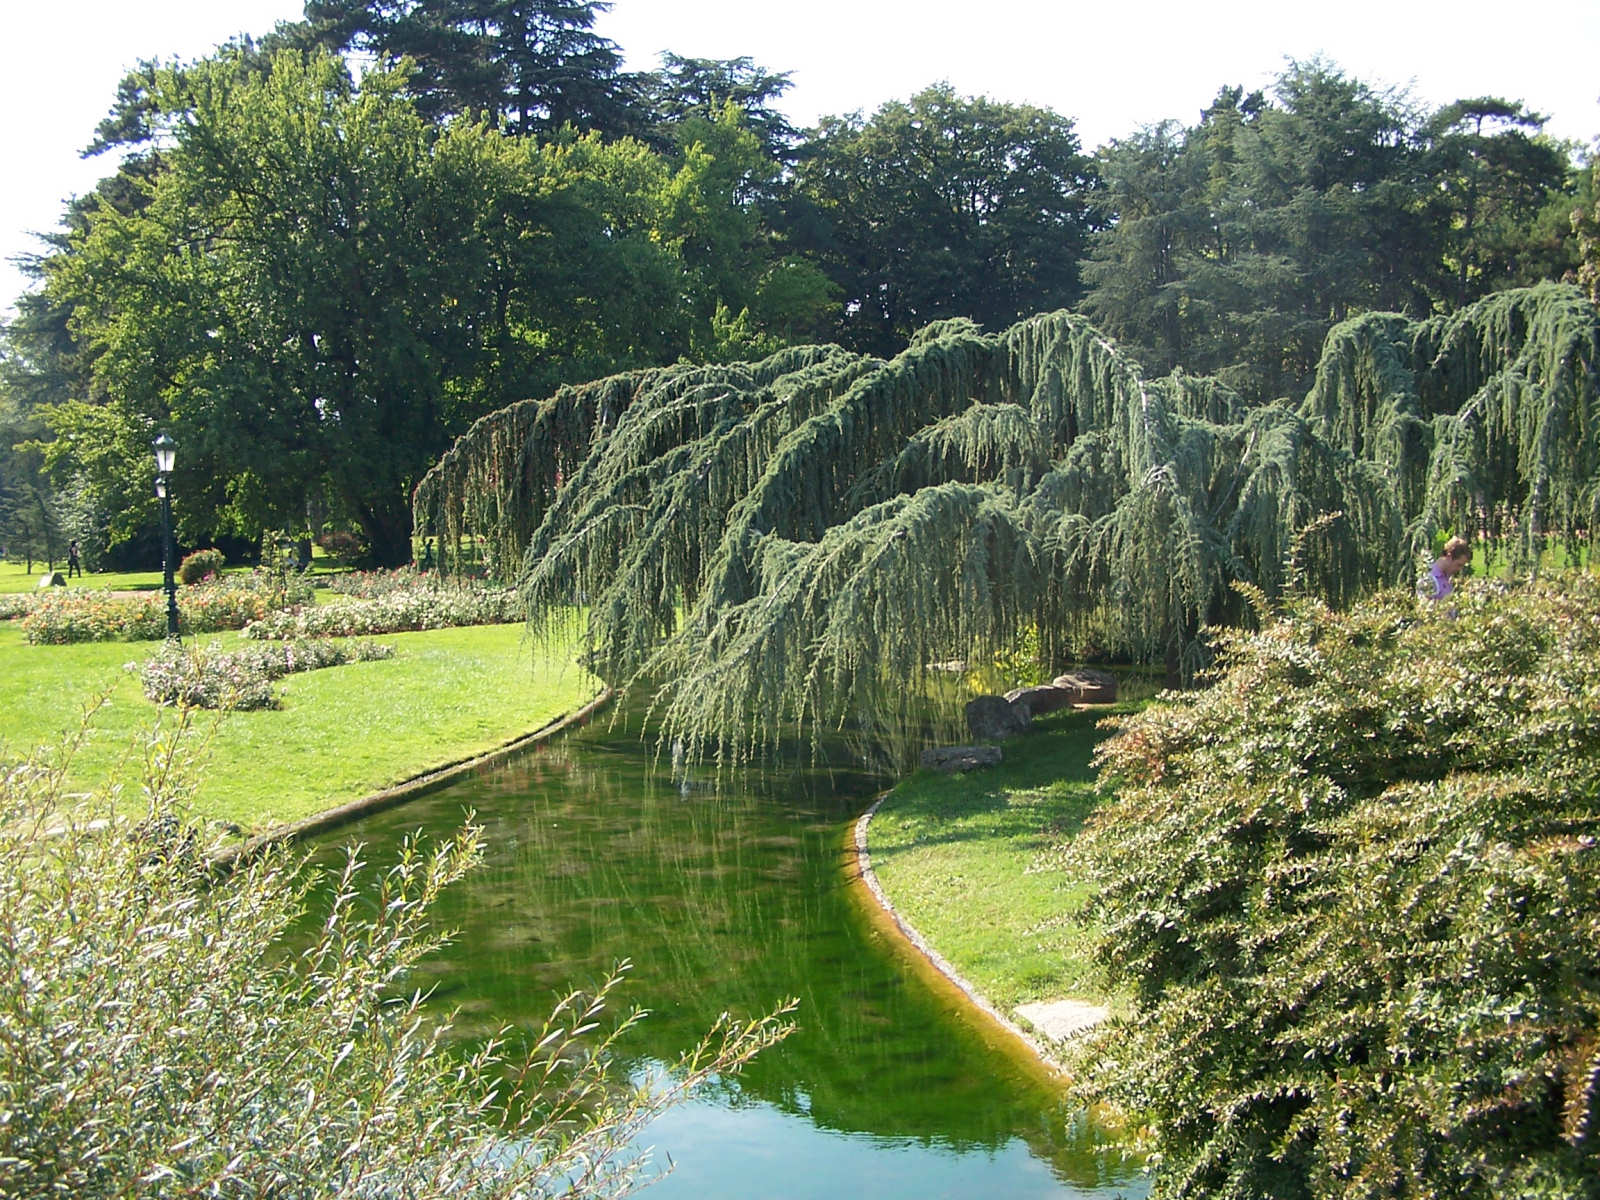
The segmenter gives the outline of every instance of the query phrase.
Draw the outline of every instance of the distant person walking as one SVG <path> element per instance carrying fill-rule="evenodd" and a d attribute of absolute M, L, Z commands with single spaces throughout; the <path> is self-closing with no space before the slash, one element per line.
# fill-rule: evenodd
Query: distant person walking
<path fill-rule="evenodd" d="M 80 550 L 78 540 L 71 540 L 68 549 L 68 568 L 67 575 L 69 579 L 75 574 L 82 578 L 83 574 L 80 563 Z"/>
<path fill-rule="evenodd" d="M 1454 591 L 1454 578 L 1471 559 L 1470 545 L 1465 538 L 1454 536 L 1446 542 L 1442 553 L 1418 583 L 1418 595 L 1424 599 L 1436 602 L 1449 596 Z"/>

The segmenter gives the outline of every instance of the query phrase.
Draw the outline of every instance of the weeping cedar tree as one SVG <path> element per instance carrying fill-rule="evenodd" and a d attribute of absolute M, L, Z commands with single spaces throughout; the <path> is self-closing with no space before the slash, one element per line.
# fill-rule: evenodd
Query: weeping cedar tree
<path fill-rule="evenodd" d="M 1600 933 L 1600 657 L 1600 586 L 1591 574 L 1574 572 L 1513 589 L 1469 585 L 1451 604 L 1419 612 L 1410 596 L 1390 590 L 1341 613 L 1301 598 L 1256 632 L 1227 634 L 1216 686 L 1179 695 L 1126 719 L 1098 757 L 1114 794 L 1055 862 L 1091 882 L 1103 964 L 1132 990 L 1132 1012 L 1084 1044 L 1076 1070 L 1083 1099 L 1116 1102 L 1145 1115 L 1161 1154 L 1154 1194 L 1212 1200 L 1427 1197 L 1600 1197 L 1600 980 L 1594 968 Z"/>
<path fill-rule="evenodd" d="M 1246 618 L 1234 582 L 1279 594 L 1290 570 L 1301 587 L 1338 605 L 1410 576 L 1439 528 L 1504 531 L 1529 561 L 1548 532 L 1592 537 L 1600 504 L 1600 315 L 1575 288 L 1549 285 L 1495 295 L 1453 316 L 1421 322 L 1371 314 L 1339 326 L 1330 337 L 1312 390 L 1300 407 L 1248 407 L 1224 385 L 1179 373 L 1153 380 L 1080 316 L 1044 314 L 992 335 L 963 319 L 931 325 L 889 362 L 831 347 L 791 348 L 757 363 L 648 370 L 569 388 L 480 419 L 423 479 L 414 496 L 418 526 L 449 544 L 468 534 L 485 537 L 497 562 L 522 561 L 520 585 L 533 625 L 552 629 L 567 605 L 585 602 L 590 666 L 620 687 L 652 679 L 666 732 L 689 754 L 736 758 L 773 748 L 786 721 L 854 725 L 877 744 L 903 754 L 947 659 L 987 660 L 1033 633 L 1047 661 L 1060 661 L 1093 641 L 1103 650 L 1192 672 L 1202 661 L 1201 628 Z"/>

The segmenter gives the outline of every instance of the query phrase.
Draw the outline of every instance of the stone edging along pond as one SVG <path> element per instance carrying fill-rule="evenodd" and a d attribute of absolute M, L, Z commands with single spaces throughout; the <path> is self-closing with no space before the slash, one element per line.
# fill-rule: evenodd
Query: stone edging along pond
<path fill-rule="evenodd" d="M 297 821 L 279 825 L 245 841 L 216 850 L 207 857 L 211 867 L 226 870 L 275 843 L 317 834 L 447 786 L 469 775 L 499 765 L 556 734 L 583 723 L 614 697 L 613 690 L 607 689 L 576 711 L 555 717 L 540 728 L 486 752 L 440 766 L 389 787 Z"/>
<path fill-rule="evenodd" d="M 928 943 L 916 929 L 900 915 L 888 898 L 871 866 L 867 840 L 869 822 L 890 793 L 886 791 L 878 796 L 853 825 L 853 847 L 858 876 L 879 910 L 886 928 L 909 943 L 936 975 L 940 976 L 977 1012 L 991 1024 L 1022 1045 L 1042 1065 L 1058 1077 L 1066 1074 L 1065 1070 L 1044 1041 L 1025 1030 L 1001 1012 Z"/>

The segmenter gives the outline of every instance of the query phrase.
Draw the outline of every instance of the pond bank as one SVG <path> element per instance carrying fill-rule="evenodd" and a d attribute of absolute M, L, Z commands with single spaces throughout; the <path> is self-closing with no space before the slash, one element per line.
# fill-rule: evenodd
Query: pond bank
<path fill-rule="evenodd" d="M 293 822 L 284 823 L 237 844 L 223 847 L 209 855 L 210 866 L 228 868 L 278 842 L 308 837 L 331 830 L 452 785 L 475 774 L 500 767 L 552 737 L 585 723 L 613 698 L 614 692 L 608 688 L 577 710 L 556 716 L 533 731 L 515 738 L 498 747 L 426 771 L 400 783 Z"/>
<path fill-rule="evenodd" d="M 926 964 L 927 970 L 918 972 L 928 987 L 943 991 L 951 990 L 1000 1032 L 1022 1044 L 1044 1068 L 1053 1082 L 1065 1076 L 1065 1070 L 1048 1043 L 1011 1020 L 987 999 L 896 910 L 872 867 L 868 839 L 869 823 L 892 793 L 880 794 L 851 828 L 850 847 L 855 866 L 853 878 L 867 894 L 863 902 L 875 925 L 896 935 Z"/>
<path fill-rule="evenodd" d="M 282 707 L 229 714 L 213 729 L 210 714 L 198 713 L 194 749 L 204 751 L 201 788 L 193 803 L 194 816 L 256 834 L 315 816 L 352 799 L 384 791 L 454 763 L 497 752 L 523 735 L 587 704 L 603 687 L 565 655 L 539 653 L 520 624 L 466 627 L 384 635 L 376 640 L 396 646 L 395 657 L 297 674 L 282 684 Z M 6 715 L 0 737 L 14 753 L 57 744 L 80 727 L 83 705 L 98 694 L 107 697 L 69 768 L 68 791 L 91 793 L 112 782 L 122 787 L 121 811 L 139 811 L 143 748 L 160 713 L 124 666 L 153 654 L 156 642 L 94 642 L 46 646 L 27 644 L 16 621 L 0 621 L 0 708 Z M 196 637 L 198 643 L 237 644 L 236 633 Z"/>
<path fill-rule="evenodd" d="M 1050 1070 L 1060 1070 L 1048 1032 L 1066 1032 L 1072 1023 L 1120 1007 L 1093 959 L 1093 932 L 1075 920 L 1088 891 L 1055 864 L 1055 855 L 1098 804 L 1091 761 L 1094 748 L 1106 733 L 1095 726 L 1102 717 L 1135 707 L 1127 704 L 1057 713 L 1039 720 L 1031 732 L 1005 742 L 1005 761 L 996 768 L 948 776 L 919 771 L 879 798 L 857 824 L 853 839 L 864 885 L 883 908 L 885 919 L 931 968 L 941 973 L 1006 1035 L 1027 1045 Z M 1082 1008 L 1056 1007 L 1070 997 Z"/>

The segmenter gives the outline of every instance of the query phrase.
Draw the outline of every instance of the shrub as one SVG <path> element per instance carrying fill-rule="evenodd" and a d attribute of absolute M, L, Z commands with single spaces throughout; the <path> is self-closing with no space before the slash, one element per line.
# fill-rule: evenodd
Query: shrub
<path fill-rule="evenodd" d="M 0 593 L 0 620 L 7 620 L 16 619 L 26 616 L 32 609 L 34 602 L 33 593 Z"/>
<path fill-rule="evenodd" d="M 364 547 L 361 539 L 351 532 L 343 530 L 328 530 L 317 535 L 315 541 L 329 556 L 344 562 L 351 562 L 362 553 Z"/>
<path fill-rule="evenodd" d="M 394 591 L 380 597 L 274 614 L 252 623 L 243 630 L 247 638 L 275 639 L 340 636 L 369 636 L 389 633 L 520 621 L 525 617 L 516 591 L 511 589 L 426 589 Z"/>
<path fill-rule="evenodd" d="M 1082 1056 L 1083 1093 L 1148 1113 L 1160 1155 L 1157 1195 L 1213 1197 L 1600 1196 L 1600 671 L 1600 580 L 1579 576 L 1512 589 L 1468 588 L 1454 601 L 1457 615 L 1390 594 L 1343 614 L 1299 601 L 1258 632 L 1225 635 L 1221 677 L 1206 691 L 1169 697 L 1118 725 L 1099 762 L 1118 792 L 1066 853 L 1097 885 L 1103 963 L 1134 991 L 1134 1015 L 1091 1041 Z"/>
<path fill-rule="evenodd" d="M 394 647 L 365 641 L 343 642 L 319 640 L 278 643 L 226 652 L 213 645 L 183 645 L 167 641 L 144 664 L 129 664 L 138 671 L 145 696 L 158 703 L 210 709 L 247 710 L 276 707 L 278 701 L 270 683 L 284 675 L 355 662 L 391 658 Z"/>
<path fill-rule="evenodd" d="M 153 739 L 146 761 L 147 816 L 138 822 L 115 818 L 104 798 L 84 808 L 63 799 L 61 766 L 40 757 L 0 767 L 0 1170 L 0 1194 L 8 1196 L 139 1197 L 488 1197 L 617 1194 L 635 1181 L 639 1165 L 626 1145 L 645 1120 L 715 1072 L 733 1069 L 788 1030 L 775 1016 L 744 1023 L 725 1019 L 678 1064 L 680 1082 L 651 1095 L 605 1075 L 611 1037 L 598 1033 L 619 977 L 559 1001 L 542 1029 L 523 1030 L 531 1057 L 498 1038 L 469 1053 L 451 1044 L 449 1021 L 432 1019 L 406 978 L 412 965 L 446 938 L 428 924 L 436 896 L 480 860 L 479 830 L 469 824 L 454 840 L 430 849 L 408 841 L 392 869 L 373 880 L 351 847 L 341 868 L 314 870 L 301 855 L 278 848 L 218 879 L 203 864 L 204 831 L 184 816 L 183 798 L 192 788 L 178 721 Z"/>
<path fill-rule="evenodd" d="M 177 573 L 178 581 L 186 585 L 196 584 L 210 577 L 217 577 L 221 575 L 225 561 L 223 553 L 215 548 L 195 550 L 181 560 Z"/>

